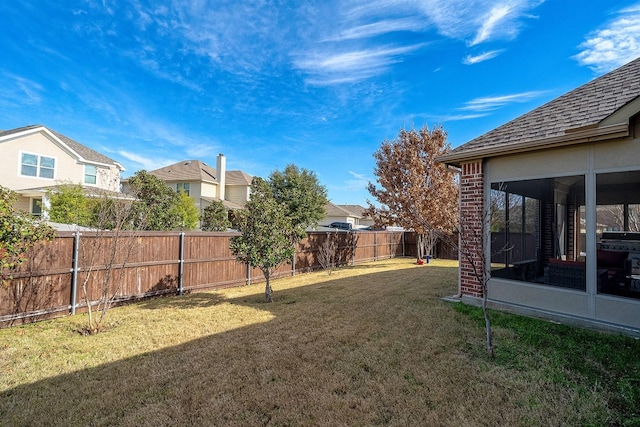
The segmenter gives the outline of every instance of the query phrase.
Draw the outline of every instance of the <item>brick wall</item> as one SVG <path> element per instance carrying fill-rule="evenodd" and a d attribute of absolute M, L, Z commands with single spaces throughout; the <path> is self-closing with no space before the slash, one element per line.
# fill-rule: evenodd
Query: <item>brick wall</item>
<path fill-rule="evenodd" d="M 483 217 L 484 213 L 483 202 L 484 198 L 483 171 L 482 160 L 462 164 L 460 180 L 461 195 L 460 206 L 461 211 L 460 268 L 460 289 L 462 294 L 477 297 L 482 297 L 482 286 L 478 279 L 483 273 L 483 226 Z"/>

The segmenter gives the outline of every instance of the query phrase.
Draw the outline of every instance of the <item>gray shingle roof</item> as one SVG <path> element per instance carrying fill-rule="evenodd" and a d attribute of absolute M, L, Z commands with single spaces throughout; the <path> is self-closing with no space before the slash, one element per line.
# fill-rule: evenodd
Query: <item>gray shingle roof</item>
<path fill-rule="evenodd" d="M 216 169 L 199 160 L 186 160 L 148 172 L 167 182 L 186 181 L 211 182 L 218 183 L 218 177 Z M 251 185 L 252 177 L 249 175 L 239 170 L 225 171 L 225 181 L 226 185 Z"/>
<path fill-rule="evenodd" d="M 325 206 L 326 216 L 347 216 L 360 217 L 360 215 L 350 211 L 338 205 L 336 205 L 328 201 Z"/>
<path fill-rule="evenodd" d="M 198 160 L 186 160 L 148 172 L 167 182 L 178 181 L 191 181 L 218 182 L 216 170 L 205 163 Z"/>
<path fill-rule="evenodd" d="M 252 181 L 252 177 L 244 172 L 239 170 L 235 170 L 231 171 L 227 171 L 225 175 L 226 185 L 245 185 L 250 186 Z"/>
<path fill-rule="evenodd" d="M 337 206 L 348 211 L 352 213 L 356 216 L 363 217 L 363 213 L 366 209 L 366 208 L 360 205 L 346 204 L 337 205 Z"/>
<path fill-rule="evenodd" d="M 503 149 L 507 151 L 512 150 L 518 146 L 565 136 L 572 130 L 595 128 L 615 112 L 640 96 L 640 58 L 587 83 L 531 111 L 452 150 L 450 154 L 443 156 L 443 160 L 478 151 L 494 149 L 493 154 Z"/>
<path fill-rule="evenodd" d="M 227 200 L 222 200 L 222 202 L 226 209 L 231 210 L 243 209 L 243 206 L 234 202 Z M 201 199 L 210 202 L 218 201 L 221 199 L 216 198 L 206 197 L 201 197 Z"/>
<path fill-rule="evenodd" d="M 121 167 L 118 162 L 64 135 L 57 132 L 52 129 L 39 124 L 35 125 L 30 125 L 5 131 L 0 131 L 0 137 L 34 129 L 42 128 L 46 129 L 54 135 L 75 152 L 80 155 L 83 159 L 88 161 L 111 165 L 117 165 Z"/>

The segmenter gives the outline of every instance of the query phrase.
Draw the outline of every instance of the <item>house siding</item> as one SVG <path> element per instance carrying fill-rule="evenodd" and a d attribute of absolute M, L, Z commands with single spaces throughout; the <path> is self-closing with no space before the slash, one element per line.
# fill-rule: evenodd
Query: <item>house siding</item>
<path fill-rule="evenodd" d="M 249 199 L 250 187 L 244 186 L 226 186 L 226 200 L 235 203 L 239 205 L 244 206 Z"/>
<path fill-rule="evenodd" d="M 218 197 L 218 185 L 216 184 L 211 183 L 207 182 L 203 182 L 201 183 L 200 192 L 200 196 L 203 197 L 214 198 Z"/>

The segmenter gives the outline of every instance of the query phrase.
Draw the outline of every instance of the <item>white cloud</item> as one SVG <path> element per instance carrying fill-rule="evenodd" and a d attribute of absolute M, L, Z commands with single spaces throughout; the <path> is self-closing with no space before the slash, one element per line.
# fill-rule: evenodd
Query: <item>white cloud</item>
<path fill-rule="evenodd" d="M 357 26 L 343 30 L 338 35 L 330 37 L 325 41 L 340 41 L 345 40 L 366 38 L 394 32 L 405 31 L 418 31 L 423 30 L 426 26 L 425 21 L 413 18 L 402 18 L 400 19 L 389 19 Z"/>
<path fill-rule="evenodd" d="M 309 29 L 306 38 L 301 38 L 299 48 L 292 54 L 294 67 L 307 75 L 306 82 L 315 85 L 327 85 L 358 82 L 387 72 L 392 66 L 429 43 L 401 45 L 396 41 L 390 45 L 389 40 L 394 32 L 412 32 L 432 38 L 434 31 L 444 37 L 467 41 L 472 46 L 494 40 L 515 38 L 521 30 L 523 19 L 531 18 L 530 11 L 545 0 L 502 0 L 496 4 L 496 0 L 366 0 L 353 0 L 348 2 L 330 3 L 331 7 L 325 5 L 324 14 L 313 8 L 309 20 L 316 28 Z M 488 60 L 498 55 L 503 50 L 493 50 L 482 55 L 468 56 L 466 60 L 469 64 Z M 323 21 L 313 14 L 323 16 Z"/>
<path fill-rule="evenodd" d="M 134 163 L 138 165 L 143 169 L 149 171 L 157 169 L 171 164 L 176 163 L 181 160 L 171 159 L 151 158 L 142 156 L 138 154 L 129 152 L 124 150 L 119 150 L 118 153 L 121 156 Z"/>
<path fill-rule="evenodd" d="M 425 43 L 406 46 L 386 46 L 363 50 L 344 52 L 334 52 L 329 50 L 324 52 L 315 52 L 294 62 L 295 66 L 311 76 L 306 81 L 311 84 L 324 85 L 359 81 L 382 73 L 392 64 L 403 61 L 403 57 L 425 46 Z"/>
<path fill-rule="evenodd" d="M 618 11 L 619 16 L 604 27 L 590 33 L 579 47 L 581 51 L 573 57 L 580 65 L 587 66 L 597 73 L 605 73 L 626 63 L 640 56 L 640 3 L 634 6 Z"/>
<path fill-rule="evenodd" d="M 42 85 L 29 79 L 9 73 L 3 73 L 2 84 L 0 87 L 0 94 L 5 100 L 10 99 L 21 104 L 25 103 L 30 105 L 34 105 L 40 103 L 42 98 L 42 93 L 44 89 Z"/>
<path fill-rule="evenodd" d="M 500 50 L 494 50 L 482 53 L 478 55 L 472 56 L 473 55 L 468 55 L 463 59 L 463 63 L 467 65 L 471 65 L 495 58 L 505 50 Z"/>
<path fill-rule="evenodd" d="M 439 33 L 448 37 L 460 39 L 472 39 L 468 42 L 471 46 L 493 40 L 502 39 L 511 40 L 519 34 L 523 25 L 523 18 L 533 18 L 529 11 L 539 6 L 545 0 L 503 0 L 498 2 L 494 0 L 452 0 L 448 1 L 432 0 L 427 0 L 420 3 L 422 12 L 437 28 Z"/>
<path fill-rule="evenodd" d="M 481 112 L 494 110 L 496 109 L 512 103 L 522 103 L 538 97 L 544 94 L 544 91 L 529 91 L 529 92 L 491 97 L 485 97 L 477 98 L 467 102 L 465 106 L 460 108 L 460 110 Z"/>
<path fill-rule="evenodd" d="M 345 186 L 340 189 L 350 191 L 357 191 L 362 190 L 366 188 L 370 180 L 363 174 L 358 173 L 351 171 L 347 171 L 353 178 L 345 181 Z"/>
<path fill-rule="evenodd" d="M 215 153 L 216 147 L 212 145 L 206 144 L 201 144 L 195 143 L 192 145 L 188 145 L 186 148 L 186 154 L 191 158 L 197 159 L 201 159 Z"/>
<path fill-rule="evenodd" d="M 480 113 L 476 114 L 468 114 L 452 115 L 440 116 L 436 116 L 438 120 L 442 122 L 461 121 L 475 119 L 487 116 L 489 114 L 483 113 Z"/>
<path fill-rule="evenodd" d="M 470 44 L 472 46 L 479 44 L 491 38 L 496 31 L 498 24 L 500 24 L 507 19 L 512 10 L 512 8 L 508 5 L 501 4 L 493 7 L 485 17 L 482 24 L 473 40 Z"/>

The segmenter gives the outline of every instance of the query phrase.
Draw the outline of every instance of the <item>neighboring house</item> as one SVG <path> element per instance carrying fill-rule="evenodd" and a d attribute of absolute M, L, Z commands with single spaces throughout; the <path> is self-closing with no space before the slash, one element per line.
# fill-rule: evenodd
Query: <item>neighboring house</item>
<path fill-rule="evenodd" d="M 221 153 L 217 157 L 217 164 L 215 169 L 200 160 L 187 160 L 148 172 L 163 180 L 172 188 L 177 191 L 183 191 L 193 199 L 201 212 L 215 200 L 222 200 L 225 206 L 229 210 L 242 208 L 249 199 L 252 177 L 240 170 L 226 171 L 226 157 Z M 123 180 L 124 187 L 128 188 L 128 180 Z"/>
<path fill-rule="evenodd" d="M 62 183 L 81 184 L 89 194 L 104 191 L 118 193 L 120 188 L 120 173 L 125 170 L 118 162 L 71 139 L 53 130 L 41 125 L 32 125 L 0 132 L 0 156 L 3 160 L 3 166 L 0 170 L 0 184 L 18 193 L 17 209 L 38 215 L 42 214 L 42 207 L 47 205 L 46 193 Z"/>
<path fill-rule="evenodd" d="M 350 223 L 353 229 L 358 229 L 365 228 L 374 224 L 371 218 L 363 216 L 363 211 L 366 209 L 358 205 L 338 205 L 328 202 L 325 206 L 325 218 L 320 221 L 319 225 L 326 226 L 334 222 Z"/>
<path fill-rule="evenodd" d="M 359 217 L 359 220 L 357 221 L 356 228 L 366 228 L 375 226 L 373 218 L 365 215 L 364 212 L 366 208 L 360 205 L 347 204 L 335 205 L 349 212 L 353 213 L 354 216 Z"/>
<path fill-rule="evenodd" d="M 438 160 L 460 169 L 461 205 L 461 232 L 459 288 L 463 301 L 478 303 L 482 297 L 482 287 L 469 261 L 473 257 L 481 270 L 490 270 L 487 299 L 496 306 L 572 323 L 585 324 L 640 334 L 640 232 L 638 217 L 640 207 L 640 58 L 631 62 L 460 146 Z"/>

